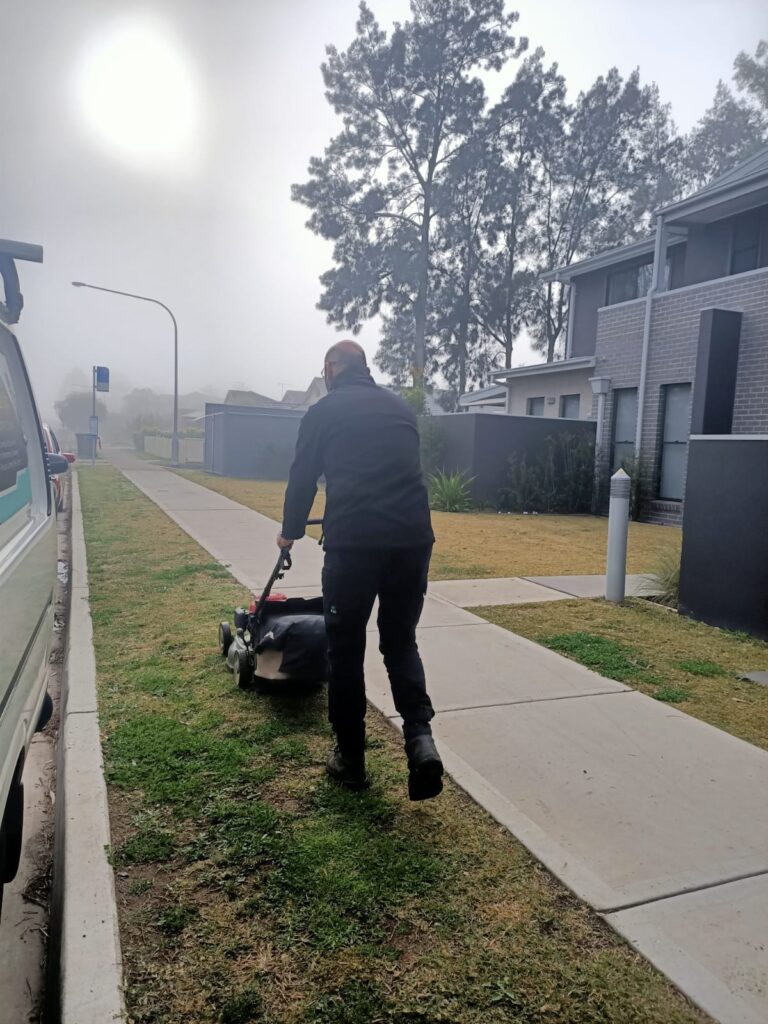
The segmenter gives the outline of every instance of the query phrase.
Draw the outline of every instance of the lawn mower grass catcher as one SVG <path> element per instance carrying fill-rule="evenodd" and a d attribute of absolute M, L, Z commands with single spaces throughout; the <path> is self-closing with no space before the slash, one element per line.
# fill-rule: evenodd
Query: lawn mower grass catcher
<path fill-rule="evenodd" d="M 239 688 L 247 688 L 253 684 L 287 681 L 319 684 L 327 679 L 327 648 L 322 597 L 308 598 L 290 597 L 272 593 L 273 586 L 293 566 L 289 550 L 281 550 L 275 567 L 261 595 L 253 600 L 248 609 L 236 608 L 234 614 L 234 633 L 228 621 L 219 624 L 219 649 Z"/>

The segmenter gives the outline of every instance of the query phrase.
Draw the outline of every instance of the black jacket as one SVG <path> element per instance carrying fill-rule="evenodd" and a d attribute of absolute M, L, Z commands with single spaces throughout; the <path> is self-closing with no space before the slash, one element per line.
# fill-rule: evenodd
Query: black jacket
<path fill-rule="evenodd" d="M 289 539 L 302 538 L 316 492 L 318 479 L 324 474 L 326 483 L 326 506 L 324 525 L 325 547 L 407 547 L 432 544 L 433 539 L 427 493 L 421 470 L 418 429 L 415 415 L 400 397 L 376 385 L 368 371 L 346 370 L 337 377 L 332 391 L 307 411 L 300 424 L 296 450 L 285 497 L 282 535 Z"/>

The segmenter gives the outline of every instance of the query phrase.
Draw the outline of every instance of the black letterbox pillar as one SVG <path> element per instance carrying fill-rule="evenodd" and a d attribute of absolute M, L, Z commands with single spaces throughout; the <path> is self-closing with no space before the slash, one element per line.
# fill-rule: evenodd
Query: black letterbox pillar
<path fill-rule="evenodd" d="M 703 310 L 701 314 L 693 397 L 691 435 L 720 434 L 730 434 L 732 430 L 741 323 L 742 316 L 740 312 L 713 308 Z"/>

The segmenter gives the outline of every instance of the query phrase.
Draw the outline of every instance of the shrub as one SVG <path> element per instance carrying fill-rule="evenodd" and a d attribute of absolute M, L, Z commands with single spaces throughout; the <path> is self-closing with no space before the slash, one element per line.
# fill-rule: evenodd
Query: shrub
<path fill-rule="evenodd" d="M 506 485 L 499 492 L 499 505 L 502 509 L 521 512 L 537 510 L 542 502 L 542 483 L 540 470 L 536 465 L 529 467 L 527 463 L 527 457 L 525 453 L 520 457 L 515 453 L 509 458 L 509 469 Z"/>
<path fill-rule="evenodd" d="M 564 433 L 546 438 L 544 450 L 535 463 L 529 467 L 525 453 L 519 457 L 516 452 L 510 459 L 507 480 L 499 492 L 499 506 L 508 511 L 576 514 L 589 512 L 592 498 L 594 455 L 594 444 L 591 439 L 577 435 Z"/>
<path fill-rule="evenodd" d="M 680 552 L 672 551 L 664 554 L 659 560 L 655 568 L 649 575 L 649 582 L 654 590 L 659 592 L 653 596 L 660 603 L 672 607 L 677 608 L 679 600 L 680 572 Z"/>
<path fill-rule="evenodd" d="M 438 472 L 429 477 L 430 507 L 435 510 L 449 512 L 466 512 L 472 508 L 472 502 L 470 486 L 473 478 L 467 478 L 463 472 L 452 473 Z"/>
<path fill-rule="evenodd" d="M 426 396 L 424 388 L 420 386 L 414 386 L 410 387 L 403 387 L 399 389 L 400 396 L 411 408 L 414 413 L 418 416 L 424 415 L 426 408 Z"/>

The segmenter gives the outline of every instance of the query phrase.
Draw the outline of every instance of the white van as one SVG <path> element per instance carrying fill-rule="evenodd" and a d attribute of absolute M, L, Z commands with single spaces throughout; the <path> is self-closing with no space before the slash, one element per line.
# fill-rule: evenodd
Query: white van
<path fill-rule="evenodd" d="M 32 736 L 51 714 L 46 685 L 53 621 L 53 603 L 57 561 L 57 535 L 50 473 L 67 471 L 68 462 L 61 456 L 47 456 L 39 417 L 18 342 L 12 333 L 0 322 L 0 908 L 2 904 L 2 886 L 14 878 L 20 860 L 24 807 L 22 777 L 25 759 Z M 15 323 L 22 308 L 14 259 L 42 259 L 41 248 L 0 240 L 0 274 L 5 284 L 5 301 L 0 303 L 0 320 Z"/>

